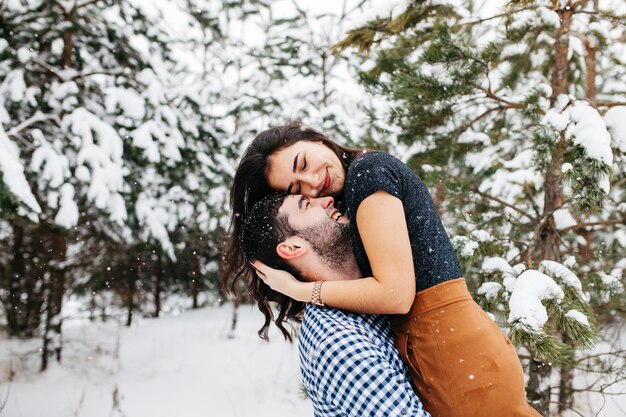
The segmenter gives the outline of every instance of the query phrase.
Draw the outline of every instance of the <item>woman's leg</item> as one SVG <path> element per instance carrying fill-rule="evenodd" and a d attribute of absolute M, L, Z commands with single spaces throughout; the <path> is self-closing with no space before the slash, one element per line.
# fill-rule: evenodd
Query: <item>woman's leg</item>
<path fill-rule="evenodd" d="M 407 316 L 393 318 L 392 323 L 400 354 L 409 367 L 416 392 L 429 412 L 436 417 L 509 416 L 540 416 L 526 401 L 523 370 L 515 349 L 508 339 L 488 316 L 472 299 L 462 278 L 440 284 L 418 294 L 413 308 Z"/>

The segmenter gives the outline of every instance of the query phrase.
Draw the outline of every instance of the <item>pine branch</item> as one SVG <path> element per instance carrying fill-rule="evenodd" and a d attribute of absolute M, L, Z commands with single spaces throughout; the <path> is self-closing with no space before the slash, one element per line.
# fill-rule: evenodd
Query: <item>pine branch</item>
<path fill-rule="evenodd" d="M 472 26 L 480 24 L 487 21 L 493 20 L 498 18 L 510 16 L 524 11 L 532 10 L 536 10 L 546 6 L 533 6 L 531 7 L 525 7 L 520 9 L 509 11 L 496 15 L 489 17 L 484 18 L 477 20 L 458 23 L 450 27 L 452 30 L 460 28 L 467 26 Z"/>
<path fill-rule="evenodd" d="M 472 191 L 490 200 L 497 202 L 502 205 L 508 207 L 521 214 L 527 217 L 533 221 L 537 221 L 537 219 L 528 213 L 496 197 L 490 195 L 486 193 L 479 191 L 477 186 L 474 185 Z"/>
<path fill-rule="evenodd" d="M 380 19 L 371 23 L 366 26 L 351 30 L 347 34 L 345 38 L 330 47 L 330 52 L 333 54 L 338 55 L 345 50 L 351 47 L 356 47 L 359 53 L 368 53 L 371 49 L 372 45 L 379 43 L 384 39 L 381 38 L 375 39 L 376 35 L 380 33 L 387 33 L 386 26 L 382 23 L 382 19 Z"/>
<path fill-rule="evenodd" d="M 509 101 L 498 96 L 494 93 L 492 91 L 490 86 L 485 90 L 484 91 L 486 95 L 486 96 L 496 101 L 502 105 L 511 108 L 517 109 L 521 109 L 524 107 L 523 104 Z"/>
<path fill-rule="evenodd" d="M 74 7 L 73 11 L 86 7 L 92 4 L 98 3 L 98 2 L 102 0 L 89 0 L 84 3 L 80 4 L 76 3 L 76 4 Z"/>
<path fill-rule="evenodd" d="M 563 239 L 561 235 L 559 235 L 559 240 L 561 245 L 563 245 L 566 249 L 566 253 L 575 253 L 577 249 L 577 248 L 572 245 L 574 245 L 573 243 L 571 244 Z"/>
<path fill-rule="evenodd" d="M 25 138 L 21 135 L 18 133 L 17 133 L 12 136 L 16 138 L 22 143 L 22 144 L 29 148 L 33 150 L 37 149 L 37 147 L 35 146 Z"/>
<path fill-rule="evenodd" d="M 56 116 L 47 116 L 40 111 L 37 111 L 34 115 L 6 132 L 10 136 L 17 136 L 19 132 L 36 123 L 52 120 L 56 120 Z"/>
<path fill-rule="evenodd" d="M 39 58 L 34 57 L 30 59 L 36 64 L 42 67 L 46 70 L 52 75 L 56 77 L 59 81 L 65 82 L 66 81 L 59 73 L 57 69 L 45 62 L 39 59 Z"/>
<path fill-rule="evenodd" d="M 490 98 L 498 102 L 502 105 L 506 105 L 506 107 L 517 109 L 520 109 L 524 107 L 523 104 L 519 103 L 511 102 L 500 97 L 495 94 L 492 90 L 491 80 L 489 77 L 489 70 L 486 65 L 487 69 L 486 76 L 488 84 L 487 89 L 483 90 L 488 98 Z"/>
<path fill-rule="evenodd" d="M 598 222 L 582 223 L 565 228 L 560 230 L 561 235 L 562 234 L 575 230 L 583 229 L 588 227 L 603 226 L 609 226 L 621 224 L 626 224 L 626 219 L 622 220 L 613 220 Z"/>
<path fill-rule="evenodd" d="M 347 3 L 345 0 L 342 9 L 342 14 L 339 20 L 339 21 L 343 21 L 346 17 L 360 8 L 366 3 L 366 0 L 360 0 L 359 3 L 355 4 L 351 9 L 346 11 Z"/>
<path fill-rule="evenodd" d="M 597 107 L 607 107 L 626 106 L 626 102 L 622 102 L 614 101 L 613 102 L 609 101 L 601 101 L 599 102 L 594 102 L 593 104 Z"/>
<path fill-rule="evenodd" d="M 56 0 L 52 0 L 52 3 L 60 9 L 61 13 L 65 18 L 69 18 L 76 10 L 77 6 L 77 0 L 74 4 L 72 8 L 68 13 L 65 8 L 60 2 Z"/>
<path fill-rule="evenodd" d="M 569 406 L 566 409 L 571 412 L 572 412 L 581 417 L 588 417 L 586 416 L 577 410 Z M 551 400 L 550 403 L 551 404 L 562 406 L 563 404 L 562 402 L 555 400 Z"/>
<path fill-rule="evenodd" d="M 626 89 L 624 90 L 615 90 L 607 92 L 601 92 L 600 94 L 604 97 L 612 97 L 616 96 L 621 98 L 622 97 L 625 95 L 626 95 Z M 626 42 L 626 37 L 625 35 L 624 41 Z M 611 100 L 605 99 L 605 101 L 609 101 Z"/>
<path fill-rule="evenodd" d="M 586 360 L 593 358 L 599 358 L 605 356 L 613 356 L 621 354 L 626 354 L 626 349 L 622 349 L 622 350 L 607 352 L 600 353 L 588 355 L 584 357 L 579 358 L 576 362 L 577 364 Z"/>
<path fill-rule="evenodd" d="M 526 197 L 527 201 L 529 201 L 535 213 L 537 219 L 541 217 L 541 213 L 539 208 L 535 202 L 533 197 L 530 192 L 530 187 L 524 185 L 523 190 L 524 196 Z"/>
<path fill-rule="evenodd" d="M 626 177 L 624 178 L 623 178 L 611 185 L 611 188 L 616 188 L 620 186 L 625 183 L 626 183 Z"/>
<path fill-rule="evenodd" d="M 571 348 L 560 341 L 553 336 L 549 335 L 544 332 L 537 332 L 528 330 L 525 326 L 518 323 L 512 323 L 510 329 L 509 337 L 514 344 L 519 345 L 523 345 L 533 353 L 534 357 L 547 362 L 551 362 L 558 365 L 572 363 L 573 357 Z"/>
<path fill-rule="evenodd" d="M 458 135 L 462 133 L 471 127 L 477 122 L 479 121 L 491 113 L 495 111 L 500 110 L 500 111 L 506 109 L 502 106 L 496 106 L 498 107 L 491 108 L 487 110 L 459 128 L 455 130 L 455 132 L 454 133 Z"/>
<path fill-rule="evenodd" d="M 90 76 L 97 75 L 103 75 L 116 76 L 123 75 L 125 70 L 121 69 L 117 71 L 96 71 L 88 73 L 78 74 L 72 77 L 71 80 L 73 81 L 86 78 Z"/>
<path fill-rule="evenodd" d="M 587 14 L 595 16 L 599 16 L 602 19 L 608 20 L 614 22 L 623 24 L 624 20 L 626 20 L 626 15 L 618 15 L 606 10 L 577 10 L 576 13 L 579 14 Z"/>
<path fill-rule="evenodd" d="M 591 389 L 600 383 L 604 379 L 604 375 L 600 375 L 596 380 L 588 384 L 584 387 L 578 388 L 573 389 L 574 392 L 591 392 L 602 393 L 608 395 L 623 395 L 625 392 L 609 393 L 604 392 L 605 389 L 622 382 L 626 379 L 626 377 L 617 378 L 613 381 L 606 384 L 601 384 L 600 388 L 596 390 Z M 591 373 L 592 371 L 588 369 L 582 369 L 582 371 L 587 373 Z"/>

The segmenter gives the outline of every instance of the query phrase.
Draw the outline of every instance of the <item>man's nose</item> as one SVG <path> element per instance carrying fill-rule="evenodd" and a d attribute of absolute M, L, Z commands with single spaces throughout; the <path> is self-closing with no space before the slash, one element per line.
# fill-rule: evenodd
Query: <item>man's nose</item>
<path fill-rule="evenodd" d="M 333 206 L 334 201 L 333 197 L 327 196 L 328 197 L 319 198 L 317 199 L 322 207 L 325 209 L 326 209 Z"/>

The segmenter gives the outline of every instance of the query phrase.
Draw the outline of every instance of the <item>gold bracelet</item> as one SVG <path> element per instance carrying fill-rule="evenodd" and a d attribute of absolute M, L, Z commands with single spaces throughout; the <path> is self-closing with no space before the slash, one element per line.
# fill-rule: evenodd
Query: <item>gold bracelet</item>
<path fill-rule="evenodd" d="M 325 303 L 321 299 L 321 287 L 324 281 L 316 281 L 314 284 L 312 292 L 311 303 L 316 306 L 319 307 L 325 307 Z"/>

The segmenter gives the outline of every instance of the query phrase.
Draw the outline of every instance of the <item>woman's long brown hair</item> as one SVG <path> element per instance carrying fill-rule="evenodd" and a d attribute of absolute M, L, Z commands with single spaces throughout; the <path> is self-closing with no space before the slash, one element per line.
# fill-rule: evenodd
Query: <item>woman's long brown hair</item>
<path fill-rule="evenodd" d="M 287 341 L 292 341 L 291 333 L 282 325 L 285 320 L 299 321 L 304 304 L 298 303 L 283 295 L 273 291 L 259 279 L 242 251 L 239 240 L 243 224 L 254 205 L 272 191 L 265 178 L 269 157 L 275 152 L 302 140 L 321 142 L 332 150 L 340 160 L 345 173 L 353 158 L 362 151 L 340 146 L 321 133 L 294 120 L 286 124 L 273 127 L 258 134 L 245 151 L 238 166 L 230 190 L 230 198 L 231 214 L 229 231 L 224 242 L 223 257 L 222 289 L 227 293 L 235 294 L 235 288 L 240 281 L 245 283 L 250 297 L 257 300 L 259 309 L 265 317 L 265 322 L 258 335 L 266 340 L 269 326 L 273 320 Z M 270 302 L 277 303 L 279 315 L 274 319 Z"/>

